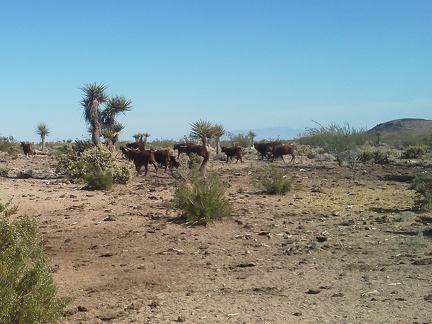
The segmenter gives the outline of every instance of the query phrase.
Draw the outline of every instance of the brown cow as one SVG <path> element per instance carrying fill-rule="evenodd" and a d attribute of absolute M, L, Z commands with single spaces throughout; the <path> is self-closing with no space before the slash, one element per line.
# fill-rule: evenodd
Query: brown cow
<path fill-rule="evenodd" d="M 121 149 L 126 158 L 133 161 L 134 164 L 137 172 L 137 177 L 139 174 L 139 172 L 143 165 L 145 168 L 145 174 L 144 174 L 146 177 L 148 170 L 148 166 L 149 164 L 153 164 L 157 174 L 158 169 L 153 152 L 145 150 L 146 151 L 141 151 L 138 149 L 127 148 L 121 147 Z"/>
<path fill-rule="evenodd" d="M 161 165 L 165 170 L 166 171 L 170 164 L 170 154 L 169 150 L 152 150 L 153 154 L 154 154 L 155 162 Z"/>
<path fill-rule="evenodd" d="M 208 152 L 206 150 L 204 146 L 196 144 L 188 143 L 185 143 L 181 144 L 175 144 L 173 149 L 177 149 L 179 153 L 178 158 L 181 152 L 182 153 L 186 153 L 189 157 L 191 154 L 195 154 L 204 158 L 208 156 Z"/>
<path fill-rule="evenodd" d="M 175 143 L 173 149 L 178 151 L 178 155 L 177 158 L 179 158 L 181 153 L 186 153 L 188 155 L 191 153 L 188 153 L 191 147 L 195 146 L 197 144 L 189 143 L 177 143 L 176 145 Z"/>
<path fill-rule="evenodd" d="M 271 153 L 272 153 L 272 161 L 273 161 L 280 156 L 285 163 L 283 156 L 284 155 L 290 154 L 292 157 L 290 163 L 294 162 L 295 160 L 294 149 L 295 151 L 295 146 L 294 144 L 290 144 L 288 145 L 281 145 L 274 147 Z"/>
<path fill-rule="evenodd" d="M 22 142 L 20 143 L 23 149 L 23 150 L 25 157 L 28 157 L 32 152 L 34 155 L 34 151 L 33 148 L 32 148 L 30 143 Z"/>
<path fill-rule="evenodd" d="M 145 151 L 145 144 L 142 142 L 132 142 L 134 143 L 129 143 L 125 144 L 126 148 L 139 149 L 141 151 Z"/>
<path fill-rule="evenodd" d="M 261 160 L 264 160 L 264 158 L 267 158 L 267 154 L 272 152 L 272 150 L 276 147 L 280 145 L 282 145 L 282 143 L 278 141 L 273 141 L 275 142 L 257 143 L 256 144 L 255 142 L 254 147 L 260 154 L 261 158 Z"/>
<path fill-rule="evenodd" d="M 180 162 L 177 161 L 174 156 L 170 155 L 170 161 L 169 168 L 171 169 L 180 167 Z"/>
<path fill-rule="evenodd" d="M 238 163 L 239 159 L 242 163 L 242 155 L 243 151 L 241 147 L 236 146 L 232 147 L 227 147 L 223 146 L 222 148 L 221 146 L 221 152 L 224 152 L 226 155 L 226 160 L 227 164 L 230 158 L 231 162 L 235 156 L 237 158 L 236 163 Z"/>

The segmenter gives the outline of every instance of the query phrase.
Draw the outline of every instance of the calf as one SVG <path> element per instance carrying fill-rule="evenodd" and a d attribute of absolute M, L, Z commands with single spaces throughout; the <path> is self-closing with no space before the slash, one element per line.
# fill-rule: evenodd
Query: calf
<path fill-rule="evenodd" d="M 180 167 L 180 162 L 177 161 L 174 156 L 170 155 L 170 163 L 169 165 L 170 169 L 176 168 Z"/>
<path fill-rule="evenodd" d="M 32 148 L 30 143 L 22 142 L 20 143 L 23 149 L 23 150 L 25 157 L 27 157 L 32 153 L 34 154 L 33 148 Z"/>
<path fill-rule="evenodd" d="M 221 146 L 221 152 L 224 152 L 226 155 L 226 161 L 228 164 L 229 159 L 233 160 L 233 157 L 236 157 L 236 162 L 237 164 L 239 159 L 242 163 L 242 155 L 243 151 L 242 148 L 237 146 L 233 147 L 227 147 L 223 146 L 222 148 Z"/>
<path fill-rule="evenodd" d="M 268 153 L 272 152 L 272 150 L 276 147 L 280 145 L 282 145 L 282 143 L 278 141 L 273 141 L 275 142 L 257 143 L 254 144 L 254 148 L 260 153 L 261 159 L 262 161 L 266 157 Z"/>
<path fill-rule="evenodd" d="M 271 152 L 273 156 L 272 159 L 273 162 L 276 158 L 281 157 L 284 162 L 285 162 L 283 155 L 285 155 L 290 154 L 292 157 L 290 163 L 294 162 L 295 160 L 294 149 L 295 151 L 295 146 L 294 144 L 290 144 L 288 145 L 282 145 L 276 146 Z"/>
<path fill-rule="evenodd" d="M 166 170 L 170 164 L 170 155 L 169 150 L 152 150 L 153 155 L 154 153 L 155 162 L 159 164 Z"/>
<path fill-rule="evenodd" d="M 141 151 L 138 149 L 124 148 L 122 147 L 121 149 L 127 159 L 132 160 L 135 166 L 137 173 L 137 177 L 139 174 L 139 172 L 143 165 L 145 168 L 145 174 L 144 174 L 146 177 L 148 170 L 148 166 L 149 164 L 153 164 L 157 174 L 158 168 L 155 159 L 155 157 L 152 151 Z"/>

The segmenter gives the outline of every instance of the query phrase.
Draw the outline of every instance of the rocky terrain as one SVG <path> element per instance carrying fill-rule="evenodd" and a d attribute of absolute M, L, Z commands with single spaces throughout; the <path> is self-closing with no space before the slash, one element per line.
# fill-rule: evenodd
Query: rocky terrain
<path fill-rule="evenodd" d="M 229 185 L 226 193 L 234 209 L 233 218 L 204 227 L 191 227 L 179 222 L 179 211 L 165 209 L 165 205 L 172 197 L 176 181 L 170 173 L 150 171 L 147 177 L 138 176 L 128 185 L 118 185 L 106 192 L 82 190 L 82 185 L 70 184 L 55 173 L 55 158 L 40 155 L 32 157 L 2 158 L 1 167 L 8 172 L 0 178 L 0 201 L 12 200 L 19 208 L 17 216 L 26 214 L 37 218 L 46 251 L 50 258 L 59 295 L 73 297 L 65 313 L 65 323 L 308 323 L 432 323 L 432 279 L 431 224 L 424 222 L 428 215 L 412 212 L 416 193 L 408 189 L 410 180 L 419 173 L 430 171 L 430 166 L 401 162 L 397 165 L 358 165 L 354 170 L 339 166 L 333 161 L 313 161 L 301 156 L 293 166 L 280 161 L 273 163 L 294 179 L 292 190 L 286 196 L 272 196 L 260 193 L 252 183 L 252 175 L 270 163 L 250 157 L 237 164 L 211 160 L 207 169 L 217 172 Z"/>

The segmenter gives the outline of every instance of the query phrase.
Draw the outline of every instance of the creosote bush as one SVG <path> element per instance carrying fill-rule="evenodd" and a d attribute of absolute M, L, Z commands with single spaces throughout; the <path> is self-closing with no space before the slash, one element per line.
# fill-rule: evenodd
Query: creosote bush
<path fill-rule="evenodd" d="M 284 195 L 291 190 L 293 181 L 292 177 L 288 177 L 286 171 L 282 169 L 278 169 L 275 165 L 270 165 L 269 167 L 262 170 L 253 176 L 253 182 L 254 185 L 268 194 L 277 195 Z"/>
<path fill-rule="evenodd" d="M 63 154 L 58 157 L 58 161 L 57 170 L 65 174 L 70 178 L 74 180 L 87 182 L 90 189 L 100 189 L 105 190 L 111 188 L 113 183 L 126 184 L 133 176 L 135 172 L 133 164 L 127 161 L 121 164 L 118 160 L 119 155 L 115 152 L 111 152 L 105 145 L 99 145 L 90 147 L 81 152 L 83 145 L 78 146 L 76 150 L 72 144 L 65 149 Z"/>
<path fill-rule="evenodd" d="M 167 206 L 170 208 L 177 208 L 181 210 L 183 215 L 189 223 L 196 225 L 205 225 L 210 222 L 230 217 L 232 210 L 231 204 L 225 196 L 225 185 L 216 172 L 209 172 L 205 175 L 195 167 L 189 171 L 187 179 L 178 182 L 172 202 Z"/>
<path fill-rule="evenodd" d="M 425 155 L 428 151 L 428 147 L 425 145 L 417 145 L 415 146 L 410 146 L 403 152 L 402 156 L 407 159 L 410 159 L 419 158 Z"/>
<path fill-rule="evenodd" d="M 9 216 L 16 213 L 17 207 L 13 206 L 9 202 L 5 204 L 0 203 L 0 303 L 0 323 L 55 323 L 61 320 L 63 310 L 70 300 L 63 298 L 56 298 L 57 288 L 53 280 L 51 268 L 43 251 L 36 222 L 30 218 L 26 217 L 11 221 Z"/>
<path fill-rule="evenodd" d="M 423 173 L 416 176 L 413 180 L 411 184 L 410 189 L 415 190 L 419 195 L 419 196 L 416 202 L 416 207 L 421 210 L 430 211 L 432 210 L 432 173 Z"/>

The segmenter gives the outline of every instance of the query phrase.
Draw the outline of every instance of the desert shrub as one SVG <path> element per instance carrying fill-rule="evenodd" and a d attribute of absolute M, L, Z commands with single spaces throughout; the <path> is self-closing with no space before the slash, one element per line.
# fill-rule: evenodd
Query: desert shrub
<path fill-rule="evenodd" d="M 17 210 L 18 210 L 18 206 L 14 205 L 12 205 L 12 201 L 10 200 L 6 203 L 1 203 L 0 201 L 0 216 L 3 217 L 8 217 L 12 215 L 16 214 Z"/>
<path fill-rule="evenodd" d="M 194 153 L 193 153 L 189 155 L 188 165 L 189 169 L 193 170 L 197 168 L 197 166 L 200 166 L 202 162 L 202 157 Z"/>
<path fill-rule="evenodd" d="M 367 149 L 362 149 L 359 153 L 358 160 L 361 162 L 365 163 L 371 161 L 373 158 L 374 150 L 373 150 L 369 148 L 365 148 Z"/>
<path fill-rule="evenodd" d="M 293 181 L 292 177 L 288 177 L 286 171 L 282 169 L 278 169 L 275 165 L 270 165 L 270 166 L 262 170 L 256 174 L 253 178 L 253 184 L 257 187 L 265 192 L 265 193 L 275 195 L 284 195 L 291 190 Z"/>
<path fill-rule="evenodd" d="M 57 170 L 63 173 L 72 179 L 76 180 L 91 181 L 93 185 L 98 184 L 107 183 L 107 179 L 111 177 L 113 183 L 125 184 L 131 179 L 135 171 L 132 163 L 128 162 L 122 163 L 118 162 L 118 154 L 115 152 L 111 152 L 105 145 L 97 145 L 87 149 L 82 152 L 74 150 L 73 146 L 68 147 L 64 153 L 57 157 L 58 162 L 57 166 Z M 101 177 L 101 179 L 96 178 Z"/>
<path fill-rule="evenodd" d="M 23 151 L 19 143 L 11 136 L 9 137 L 0 137 L 0 151 L 9 153 L 10 154 L 18 154 Z"/>
<path fill-rule="evenodd" d="M 147 143 L 147 147 L 151 148 L 160 149 L 169 149 L 172 154 L 174 143 L 176 142 L 172 139 L 164 139 L 160 138 L 162 139 L 156 139 L 152 141 Z"/>
<path fill-rule="evenodd" d="M 347 122 L 343 126 L 332 124 L 328 126 L 324 126 L 320 125 L 314 128 L 307 128 L 306 131 L 298 141 L 302 144 L 314 147 L 321 147 L 327 153 L 333 154 L 341 167 L 346 158 L 350 158 L 353 156 L 352 152 L 365 143 L 367 139 L 367 135 L 364 129 L 358 129 L 352 128 Z"/>
<path fill-rule="evenodd" d="M 61 320 L 63 310 L 68 303 L 68 299 L 56 297 L 57 289 L 52 276 L 52 272 L 48 260 L 43 252 L 43 247 L 40 243 L 39 233 L 36 222 L 28 217 L 24 217 L 14 221 L 10 220 L 9 216 L 16 213 L 16 208 L 9 203 L 5 204 L 0 203 L 1 216 L 0 223 L 0 323 L 55 323 Z"/>
<path fill-rule="evenodd" d="M 88 173 L 84 174 L 83 179 L 87 184 L 89 189 L 96 190 L 108 190 L 112 188 L 113 184 L 113 179 L 112 175 L 110 171 L 102 170 L 94 168 L 95 169 L 91 169 Z"/>
<path fill-rule="evenodd" d="M 3 177 L 7 177 L 9 172 L 9 170 L 8 169 L 4 167 L 0 167 L 0 176 Z"/>
<path fill-rule="evenodd" d="M 428 147 L 425 145 L 417 145 L 413 146 L 409 146 L 402 154 L 402 157 L 405 158 L 409 159 L 414 158 L 419 158 L 425 155 L 428 151 Z"/>
<path fill-rule="evenodd" d="M 373 159 L 374 163 L 379 164 L 389 164 L 390 162 L 390 153 L 386 151 L 376 150 L 374 150 L 372 154 Z"/>
<path fill-rule="evenodd" d="M 222 140 L 220 143 L 221 146 L 228 146 L 226 147 L 232 146 L 249 147 L 252 145 L 250 137 L 246 134 L 236 134 L 229 132 L 227 132 L 225 136 L 229 140 Z"/>
<path fill-rule="evenodd" d="M 416 176 L 413 180 L 410 186 L 410 189 L 415 190 L 419 194 L 418 198 L 416 202 L 416 206 L 417 208 L 429 211 L 432 210 L 432 173 L 423 173 Z"/>
<path fill-rule="evenodd" d="M 170 208 L 177 208 L 182 210 L 183 215 L 190 223 L 198 225 L 204 225 L 210 222 L 223 219 L 231 216 L 232 209 L 229 201 L 225 196 L 225 185 L 216 172 L 208 172 L 205 177 L 198 167 L 190 170 L 189 178 L 185 181 L 178 181 L 172 202 L 167 206 Z"/>

